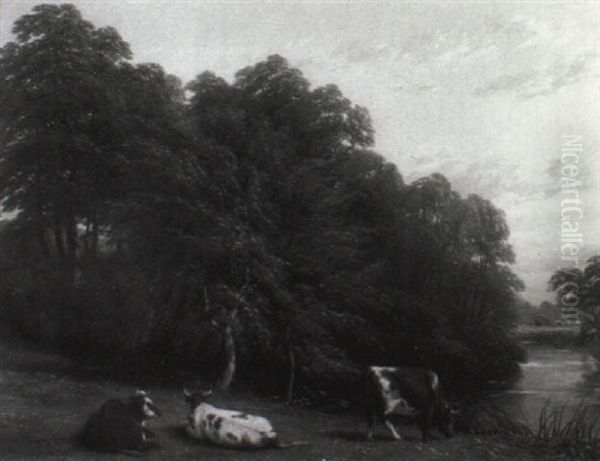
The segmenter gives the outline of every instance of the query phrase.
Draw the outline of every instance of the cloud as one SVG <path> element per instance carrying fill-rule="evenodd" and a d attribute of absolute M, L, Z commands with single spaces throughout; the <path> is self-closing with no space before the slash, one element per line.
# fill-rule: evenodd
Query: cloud
<path fill-rule="evenodd" d="M 474 90 L 475 96 L 489 96 L 504 92 L 513 93 L 520 98 L 527 99 L 542 95 L 550 94 L 555 92 L 566 86 L 576 83 L 588 72 L 588 66 L 587 59 L 583 56 L 579 56 L 571 61 L 557 61 L 543 69 L 538 70 L 534 69 L 530 69 L 513 73 L 505 73 L 498 77 L 488 81 Z M 592 55 L 587 58 L 592 60 Z"/>
<path fill-rule="evenodd" d="M 551 74 L 552 78 L 551 86 L 555 89 L 577 82 L 587 70 L 586 59 L 582 56 L 569 63 L 557 63 L 552 70 Z"/>
<path fill-rule="evenodd" d="M 590 159 L 582 153 L 577 160 L 577 164 L 571 164 L 568 168 L 576 168 L 577 175 L 573 179 L 581 182 L 577 189 L 582 192 L 589 190 L 594 188 L 593 167 L 588 164 Z M 560 157 L 558 157 L 552 161 L 546 171 L 547 174 L 552 180 L 544 190 L 546 197 L 553 197 L 561 192 L 561 179 L 563 176 L 563 170 L 564 165 Z M 568 170 L 565 174 L 569 174 L 572 170 Z"/>
<path fill-rule="evenodd" d="M 353 63 L 366 63 L 366 62 L 378 60 L 390 54 L 390 45 L 386 43 L 371 44 L 360 40 L 351 40 L 336 47 L 334 53 L 339 56 L 344 58 Z"/>
<path fill-rule="evenodd" d="M 523 88 L 531 85 L 539 79 L 539 74 L 534 70 L 528 70 L 530 71 L 525 71 L 514 74 L 504 74 L 494 80 L 492 80 L 480 87 L 475 89 L 474 94 L 478 96 L 486 96 L 504 91 L 515 91 L 523 89 Z"/>

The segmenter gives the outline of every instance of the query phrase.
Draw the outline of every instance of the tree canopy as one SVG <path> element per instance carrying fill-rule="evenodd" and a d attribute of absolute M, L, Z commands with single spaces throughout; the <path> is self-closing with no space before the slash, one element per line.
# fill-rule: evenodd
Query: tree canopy
<path fill-rule="evenodd" d="M 508 266 L 514 261 L 504 214 L 489 201 L 476 195 L 461 197 L 441 173 L 406 184 L 396 167 L 373 150 L 374 130 L 368 112 L 346 98 L 335 84 L 314 88 L 301 72 L 277 54 L 239 71 L 231 83 L 207 70 L 185 85 L 155 64 L 132 65 L 130 49 L 113 28 L 95 28 L 71 5 L 41 5 L 15 23 L 16 40 L 0 49 L 1 201 L 18 215 L 2 232 L 3 241 L 19 241 L 23 251 L 6 253 L 15 264 L 2 267 L 8 281 L 1 293 L 12 313 L 9 317 L 24 330 L 40 332 L 82 354 L 105 351 L 141 356 L 156 350 L 166 366 L 189 368 L 211 381 L 237 363 L 236 380 L 250 384 L 260 375 L 260 385 L 280 390 L 294 381 L 303 388 L 341 391 L 352 396 L 363 367 L 373 363 L 429 366 L 457 385 L 466 377 L 477 387 L 512 372 L 523 355 L 511 335 L 517 293 L 524 287 Z M 56 286 L 50 272 L 39 272 L 45 261 L 64 261 L 66 278 Z M 37 321 L 51 316 L 42 328 Z"/>

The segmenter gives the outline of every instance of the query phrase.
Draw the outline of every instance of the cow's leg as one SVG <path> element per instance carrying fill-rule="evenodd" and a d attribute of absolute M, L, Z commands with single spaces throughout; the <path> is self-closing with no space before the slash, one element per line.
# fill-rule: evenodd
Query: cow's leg
<path fill-rule="evenodd" d="M 428 441 L 431 437 L 431 433 L 430 426 L 427 425 L 427 423 L 423 423 L 422 430 L 422 440 L 424 443 Z"/>
<path fill-rule="evenodd" d="M 386 417 L 385 419 L 385 423 L 391 432 L 394 439 L 397 440 L 401 440 L 402 438 L 397 432 L 394 426 L 388 418 Z"/>
<path fill-rule="evenodd" d="M 150 442 L 148 443 L 157 442 L 157 437 L 155 433 L 151 430 L 147 428 L 143 427 L 142 430 L 143 438 L 145 442 Z"/>
<path fill-rule="evenodd" d="M 427 442 L 431 437 L 431 429 L 433 422 L 435 406 L 431 403 L 426 413 L 424 413 L 422 421 L 422 438 L 423 442 Z"/>
<path fill-rule="evenodd" d="M 367 420 L 367 429 L 366 438 L 370 441 L 373 437 L 373 428 L 376 422 L 376 416 L 375 412 L 370 409 L 369 409 L 366 414 Z"/>
<path fill-rule="evenodd" d="M 374 418 L 370 418 L 368 422 L 366 436 L 367 440 L 371 440 L 373 437 L 373 427 L 375 423 L 375 422 Z"/>
<path fill-rule="evenodd" d="M 144 427 L 142 428 L 143 450 L 149 450 L 155 448 L 159 448 L 160 446 L 158 439 L 153 431 Z"/>

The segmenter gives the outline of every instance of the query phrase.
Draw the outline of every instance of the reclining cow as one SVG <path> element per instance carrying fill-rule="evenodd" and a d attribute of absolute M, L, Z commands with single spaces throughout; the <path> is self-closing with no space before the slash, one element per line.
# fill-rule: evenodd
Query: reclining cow
<path fill-rule="evenodd" d="M 402 416 L 416 418 L 420 421 L 423 441 L 426 442 L 431 436 L 431 426 L 435 424 L 448 439 L 454 435 L 454 417 L 456 413 L 443 399 L 440 392 L 440 384 L 438 376 L 433 371 L 417 368 L 383 367 L 372 366 L 368 368 L 366 382 L 366 404 L 368 428 L 366 437 L 371 440 L 374 423 L 379 419 L 385 422 L 395 440 L 401 439 L 391 420 L 394 416 Z"/>
<path fill-rule="evenodd" d="M 156 437 L 152 431 L 145 427 L 146 421 L 160 416 L 160 411 L 145 391 L 138 390 L 127 400 L 110 399 L 106 402 L 95 412 L 89 418 L 77 437 L 79 441 L 92 450 L 133 455 L 139 455 L 143 452 L 158 446 Z"/>
<path fill-rule="evenodd" d="M 220 446 L 232 448 L 284 448 L 305 445 L 303 442 L 281 443 L 271 424 L 266 418 L 237 411 L 221 409 L 206 403 L 206 399 L 212 394 L 212 390 L 191 392 L 184 390 L 185 399 L 190 405 L 191 411 L 189 415 L 186 430 L 191 437 L 200 440 L 206 440 Z"/>

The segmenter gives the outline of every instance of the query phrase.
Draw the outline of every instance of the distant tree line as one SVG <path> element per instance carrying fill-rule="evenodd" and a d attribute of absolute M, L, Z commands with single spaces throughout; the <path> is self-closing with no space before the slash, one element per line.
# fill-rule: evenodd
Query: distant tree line
<path fill-rule="evenodd" d="M 440 173 L 406 184 L 394 165 L 372 150 L 374 131 L 367 110 L 348 101 L 334 84 L 313 89 L 302 73 L 277 54 L 239 71 L 231 83 L 209 71 L 185 85 L 155 64 L 133 64 L 130 48 L 113 28 L 95 28 L 71 5 L 38 5 L 14 24 L 15 41 L 0 48 L 0 197 L 4 209 L 17 214 L 1 228 L 0 253 L 2 318 L 10 327 L 40 342 L 62 348 L 84 360 L 90 357 L 146 357 L 161 369 L 188 369 L 225 387 L 233 381 L 291 395 L 299 388 L 354 395 L 364 366 L 374 364 L 427 366 L 437 370 L 456 393 L 484 387 L 489 380 L 507 378 L 524 355 L 510 331 L 515 321 L 516 292 L 524 287 L 508 266 L 515 261 L 503 212 L 478 195 L 460 196 Z"/>
<path fill-rule="evenodd" d="M 594 255 L 587 260 L 584 268 L 574 267 L 559 268 L 552 276 L 549 282 L 549 288 L 556 293 L 556 304 L 559 308 L 578 309 L 581 321 L 581 339 L 586 343 L 592 344 L 598 357 L 600 357 L 600 255 Z"/>

